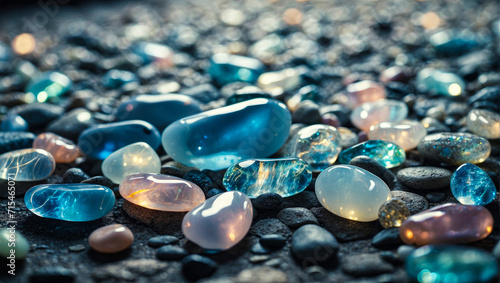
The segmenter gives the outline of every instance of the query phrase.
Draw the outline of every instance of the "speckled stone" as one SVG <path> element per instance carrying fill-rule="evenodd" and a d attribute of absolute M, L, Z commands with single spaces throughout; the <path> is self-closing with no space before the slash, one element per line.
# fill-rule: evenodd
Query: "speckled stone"
<path fill-rule="evenodd" d="M 404 202 L 410 211 L 410 214 L 415 214 L 425 210 L 429 208 L 429 204 L 426 198 L 418 194 L 405 191 L 392 191 L 391 193 L 393 197 L 398 199 Z"/>
<path fill-rule="evenodd" d="M 51 154 L 44 150 L 40 149 L 22 149 L 20 150 L 11 151 L 0 155 L 0 179 L 20 181 L 34 181 L 46 179 L 48 177 L 54 172 L 56 163 Z"/>
<path fill-rule="evenodd" d="M 15 150 L 27 148 L 31 147 L 36 137 L 33 133 L 27 132 L 0 132 L 0 154 L 1 154 Z"/>
<path fill-rule="evenodd" d="M 72 142 L 72 141 L 58 135 L 51 133 L 40 133 L 36 138 L 33 143 L 33 148 L 43 149 L 50 153 L 54 158 L 57 163 L 70 163 L 76 160 L 80 155 L 80 151 L 76 144 Z"/>
<path fill-rule="evenodd" d="M 383 122 L 370 128 L 370 131 L 368 132 L 368 136 L 370 140 L 382 140 L 390 142 L 396 144 L 405 150 L 405 151 L 413 149 L 417 147 L 421 139 L 425 137 L 427 133 L 425 128 L 420 122 L 414 121 L 402 121 L 397 123 L 389 122 Z"/>
<path fill-rule="evenodd" d="M 484 137 L 488 139 L 496 139 L 500 138 L 500 115 L 494 112 L 488 110 L 478 109 L 474 109 L 469 112 L 466 120 L 467 128 L 473 133 L 479 136 Z"/>
<path fill-rule="evenodd" d="M 379 209 L 378 215 L 378 219 L 381 225 L 385 228 L 400 227 L 403 221 L 407 219 L 410 215 L 410 211 L 404 202 L 396 198 L 392 198 L 384 203 L 382 205 Z"/>
<path fill-rule="evenodd" d="M 437 189 L 446 188 L 450 183 L 452 175 L 452 172 L 446 169 L 437 167 L 426 166 L 424 167 L 412 167 L 406 168 L 399 170 L 397 174 L 397 178 L 405 185 L 412 189 L 425 191 L 426 190 L 433 190 Z"/>
<path fill-rule="evenodd" d="M 89 245 L 95 250 L 99 252 L 108 254 L 115 253 L 122 251 L 130 247 L 134 239 L 134 236 L 131 230 L 127 227 L 121 224 L 113 224 L 111 225 L 105 226 L 95 230 L 90 235 L 88 239 Z"/>

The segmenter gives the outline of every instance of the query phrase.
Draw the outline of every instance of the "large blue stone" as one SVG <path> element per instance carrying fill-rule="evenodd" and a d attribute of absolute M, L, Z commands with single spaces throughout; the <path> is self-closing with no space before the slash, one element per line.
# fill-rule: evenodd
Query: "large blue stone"
<path fill-rule="evenodd" d="M 32 187 L 26 194 L 24 199 L 27 208 L 35 214 L 42 217 L 70 221 L 90 221 L 98 219 L 104 216 L 113 209 L 115 202 L 115 197 L 113 191 L 106 187 L 100 185 L 86 184 L 64 184 L 60 185 L 48 184 Z"/>
<path fill-rule="evenodd" d="M 402 148 L 395 144 L 390 142 L 379 140 L 371 140 L 358 144 L 342 151 L 339 156 L 339 162 L 343 164 L 347 164 L 355 157 L 363 155 L 369 157 L 373 159 L 382 165 L 387 168 L 391 168 L 396 167 L 403 163 L 406 158 L 405 152 Z"/>
<path fill-rule="evenodd" d="M 218 84 L 223 85 L 231 82 L 242 81 L 244 82 L 255 83 L 264 70 L 264 65 L 259 60 L 252 58 L 243 56 L 226 54 L 216 54 L 211 58 L 210 63 L 209 73 L 211 76 Z"/>
<path fill-rule="evenodd" d="M 50 98 L 59 96 L 63 94 L 71 88 L 72 84 L 70 78 L 63 74 L 58 72 L 46 72 L 36 77 L 30 82 L 26 88 L 26 93 L 31 93 L 36 101 L 40 102 L 44 102 Z"/>
<path fill-rule="evenodd" d="M 111 123 L 91 127 L 81 133 L 78 140 L 78 145 L 85 155 L 98 159 L 105 159 L 112 153 L 120 148 L 136 142 L 145 142 L 151 146 L 155 151 L 160 144 L 160 135 L 157 129 L 149 123 L 139 120 L 132 120 L 130 121 Z"/>
<path fill-rule="evenodd" d="M 160 95 L 141 95 L 134 97 L 129 100 L 122 103 L 117 110 L 116 117 L 120 120 L 142 120 L 148 122 L 154 126 L 160 131 L 162 131 L 170 124 L 179 119 L 202 112 L 201 104 L 196 100 L 186 95 L 176 94 L 164 94 Z"/>
<path fill-rule="evenodd" d="M 496 189 L 494 184 L 488 174 L 478 167 L 470 163 L 466 163 L 457 168 L 452 177 L 450 185 L 452 193 L 459 202 L 466 205 L 485 205 L 493 201 L 496 197 Z"/>
<path fill-rule="evenodd" d="M 291 123 L 291 116 L 284 103 L 274 100 L 259 98 L 208 111 L 178 120 L 166 128 L 162 136 L 162 143 L 167 153 L 175 160 L 185 165 L 205 169 L 219 170 L 227 168 L 242 160 L 254 158 L 265 158 L 278 151 L 287 139 Z"/>

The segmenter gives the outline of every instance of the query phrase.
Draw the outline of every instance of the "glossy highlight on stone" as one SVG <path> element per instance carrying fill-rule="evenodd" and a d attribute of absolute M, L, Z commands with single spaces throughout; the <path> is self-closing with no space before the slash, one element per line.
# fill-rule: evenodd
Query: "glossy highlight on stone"
<path fill-rule="evenodd" d="M 259 76 L 257 83 L 259 87 L 273 95 L 278 96 L 282 94 L 286 91 L 292 90 L 299 86 L 302 81 L 300 75 L 301 73 L 297 70 L 292 68 L 288 68 L 283 70 L 274 72 L 266 72 Z"/>
<path fill-rule="evenodd" d="M 88 241 L 90 246 L 95 250 L 101 253 L 110 254 L 119 252 L 124 250 L 130 247 L 134 239 L 134 236 L 131 230 L 127 227 L 121 224 L 112 224 L 97 229 L 92 232 L 89 236 Z"/>
<path fill-rule="evenodd" d="M 24 200 L 27 208 L 33 213 L 41 217 L 78 222 L 96 220 L 106 215 L 113 209 L 115 202 L 115 197 L 113 191 L 109 188 L 99 185 L 87 184 L 81 183 L 79 184 L 55 184 L 39 185 L 32 188 L 25 194 Z"/>
<path fill-rule="evenodd" d="M 171 48 L 167 46 L 158 43 L 148 42 L 143 41 L 135 43 L 132 47 L 132 52 L 137 55 L 143 60 L 145 64 L 153 63 L 157 65 L 161 68 L 165 68 L 173 66 L 174 54 Z"/>
<path fill-rule="evenodd" d="M 367 80 L 363 80 L 363 81 L 352 83 L 347 86 L 347 103 L 346 103 L 349 108 L 354 109 L 364 103 L 369 102 L 373 102 L 386 98 L 386 93 L 385 88 L 381 85 L 373 81 Z"/>
<path fill-rule="evenodd" d="M 45 179 L 51 175 L 55 169 L 56 162 L 50 153 L 41 149 L 23 149 L 12 151 L 0 155 L 0 179 L 8 180 L 11 179 L 17 181 L 36 181 Z"/>
<path fill-rule="evenodd" d="M 205 195 L 199 186 L 189 181 L 172 176 L 159 174 L 145 173 L 138 173 L 126 176 L 120 184 L 119 191 L 123 198 L 137 205 L 151 209 L 165 211 L 171 211 L 178 212 L 189 211 L 201 204 L 205 201 Z"/>
<path fill-rule="evenodd" d="M 316 196 L 321 204 L 329 211 L 341 217 L 352 220 L 364 222 L 374 221 L 378 219 L 378 212 L 383 203 L 391 198 L 391 193 L 388 186 L 378 177 L 364 169 L 350 165 L 335 165 L 326 169 L 317 177 L 315 185 Z"/>
<path fill-rule="evenodd" d="M 426 128 L 420 122 L 404 120 L 400 122 L 395 123 L 391 122 L 383 122 L 377 125 L 371 127 L 368 133 L 369 140 L 382 140 L 386 141 L 391 142 L 399 146 L 406 151 L 413 149 L 417 147 L 419 143 L 427 134 Z"/>
<path fill-rule="evenodd" d="M 46 132 L 48 133 L 42 133 L 37 136 L 33 143 L 33 148 L 36 148 L 45 150 L 51 154 L 57 163 L 70 163 L 76 160 L 80 155 L 80 151 L 74 142 L 58 135 L 52 133 Z"/>
<path fill-rule="evenodd" d="M 428 92 L 432 94 L 447 96 L 457 96 L 464 95 L 465 91 L 465 82 L 458 75 L 440 70 L 430 68 L 426 68 L 417 73 L 416 83 L 419 90 L 423 92 Z"/>
<path fill-rule="evenodd" d="M 385 228 L 400 227 L 403 221 L 407 219 L 410 215 L 410 211 L 406 204 L 401 200 L 396 198 L 392 198 L 384 203 L 379 209 L 378 215 L 378 219 L 381 225 Z"/>
<path fill-rule="evenodd" d="M 205 249 L 212 250 L 227 250 L 239 243 L 249 231 L 253 217 L 253 209 L 250 199 L 243 193 L 235 191 L 231 191 L 217 195 L 209 199 L 186 214 L 182 223 L 182 230 L 186 238 Z"/>
<path fill-rule="evenodd" d="M 343 164 L 347 164 L 355 157 L 363 155 L 367 156 L 373 159 L 385 167 L 390 168 L 397 167 L 405 161 L 406 157 L 405 151 L 402 148 L 395 144 L 390 142 L 379 140 L 370 140 L 365 142 L 355 145 L 342 151 L 339 156 L 339 162 Z"/>
<path fill-rule="evenodd" d="M 264 70 L 264 66 L 258 59 L 237 55 L 225 54 L 222 53 L 213 55 L 210 61 L 210 67 L 208 71 L 211 76 L 218 84 L 222 85 L 233 82 L 242 81 L 242 82 L 255 83 Z"/>
<path fill-rule="evenodd" d="M 61 73 L 57 72 L 46 72 L 36 77 L 30 82 L 26 88 L 26 93 L 34 95 L 34 100 L 40 102 L 44 102 L 48 99 L 54 97 L 60 96 L 66 92 L 71 88 L 72 84 L 71 80 L 65 75 Z"/>
<path fill-rule="evenodd" d="M 493 201 L 496 197 L 497 192 L 494 184 L 488 174 L 478 167 L 469 163 L 466 163 L 457 168 L 455 172 L 453 173 L 450 184 L 451 190 L 455 198 L 461 203 L 467 205 L 485 205 Z"/>
<path fill-rule="evenodd" d="M 375 126 L 382 122 L 399 122 L 406 118 L 408 114 L 408 108 L 405 103 L 399 101 L 393 100 L 377 100 L 379 101 L 365 103 L 358 107 L 353 110 L 350 117 L 352 123 L 358 128 L 366 132 L 368 132 L 372 126 Z"/>
<path fill-rule="evenodd" d="M 185 165 L 202 169 L 221 170 L 245 159 L 267 157 L 278 151 L 287 139 L 291 123 L 291 115 L 283 103 L 274 100 L 259 98 L 208 111 L 178 120 L 165 129 L 162 136 L 162 142 L 165 150 L 173 159 Z"/>
<path fill-rule="evenodd" d="M 420 246 L 432 244 L 442 244 L 465 243 L 477 241 L 485 238 L 493 231 L 493 218 L 490 212 L 485 208 L 481 206 L 473 206 L 458 204 L 447 203 L 419 213 L 411 216 L 404 221 L 400 228 L 400 236 L 403 241 L 408 244 L 414 244 Z"/>
<path fill-rule="evenodd" d="M 467 128 L 473 133 L 480 136 L 484 137 L 488 139 L 496 139 L 500 138 L 500 115 L 494 112 L 488 110 L 478 109 L 474 109 L 469 112 L 466 120 Z"/>
<path fill-rule="evenodd" d="M 230 167 L 226 172 L 223 179 L 223 183 L 227 190 L 233 190 L 243 192 L 251 198 L 255 198 L 262 194 L 271 193 L 275 193 L 285 197 L 291 196 L 302 192 L 310 184 L 312 177 L 312 168 L 305 162 L 296 158 L 281 158 L 279 159 L 252 159 L 240 162 Z"/>

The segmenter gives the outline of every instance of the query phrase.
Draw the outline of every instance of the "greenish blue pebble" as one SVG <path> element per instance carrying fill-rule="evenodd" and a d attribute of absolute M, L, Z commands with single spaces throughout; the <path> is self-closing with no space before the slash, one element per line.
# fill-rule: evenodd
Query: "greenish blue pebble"
<path fill-rule="evenodd" d="M 25 259 L 30 248 L 29 243 L 23 235 L 19 231 L 12 229 L 5 228 L 0 230 L 0 256 L 3 258 L 8 258 L 8 262 L 12 256 L 12 251 L 14 251 L 15 260 Z"/>
<path fill-rule="evenodd" d="M 405 152 L 402 148 L 395 144 L 390 142 L 379 140 L 371 140 L 358 144 L 342 151 L 339 156 L 339 162 L 343 164 L 347 164 L 355 157 L 363 155 L 369 157 L 373 159 L 382 165 L 387 168 L 391 168 L 396 167 L 403 163 L 406 158 Z"/>

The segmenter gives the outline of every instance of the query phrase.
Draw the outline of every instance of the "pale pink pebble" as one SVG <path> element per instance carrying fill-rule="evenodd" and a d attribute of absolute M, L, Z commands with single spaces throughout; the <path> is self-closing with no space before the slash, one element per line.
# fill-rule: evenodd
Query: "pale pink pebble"
<path fill-rule="evenodd" d="M 133 234 L 129 228 L 121 224 L 114 224 L 106 226 L 97 229 L 91 233 L 88 239 L 89 245 L 95 250 L 99 252 L 108 254 L 115 253 L 122 251 L 130 247 L 134 239 Z"/>

